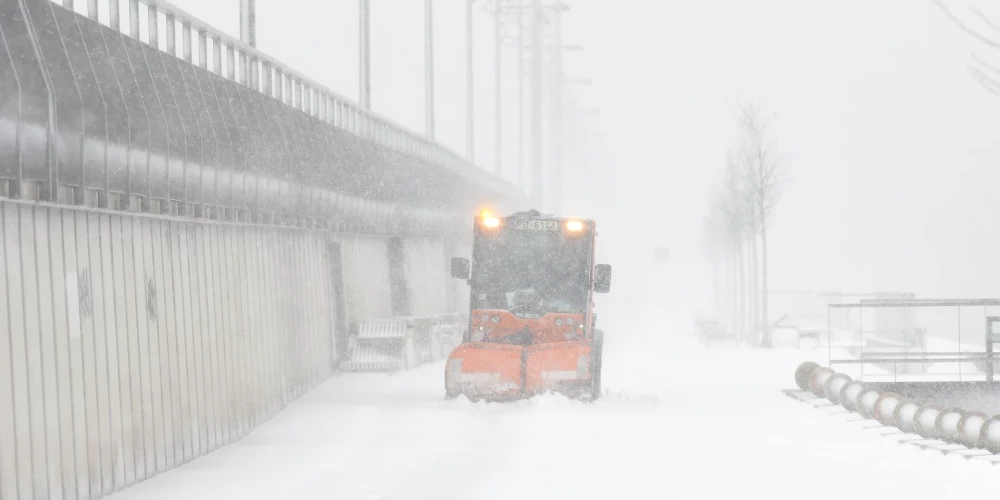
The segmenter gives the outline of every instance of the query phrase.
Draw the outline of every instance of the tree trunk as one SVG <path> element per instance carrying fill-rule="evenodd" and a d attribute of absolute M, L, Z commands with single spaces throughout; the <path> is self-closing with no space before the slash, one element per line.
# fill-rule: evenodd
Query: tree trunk
<path fill-rule="evenodd" d="M 760 316 L 759 311 L 760 306 L 758 261 L 757 248 L 757 236 L 755 230 L 751 238 L 750 259 L 750 263 L 751 271 L 750 275 L 751 297 L 751 312 L 750 316 L 751 324 L 751 333 L 754 345 L 757 346 L 759 342 L 758 333 Z"/>
<path fill-rule="evenodd" d="M 753 303 L 754 299 L 753 292 L 754 287 L 753 278 L 753 271 L 751 258 L 752 252 L 752 240 L 748 240 L 744 256 L 746 268 L 745 291 L 746 295 L 745 318 L 745 329 L 747 338 L 751 345 L 756 345 L 757 343 L 754 333 L 753 324 Z"/>
<path fill-rule="evenodd" d="M 712 264 L 712 316 L 718 318 L 722 308 L 720 299 L 721 293 L 720 294 L 719 271 L 718 259 L 713 259 Z"/>
<path fill-rule="evenodd" d="M 770 323 L 768 316 L 768 283 L 767 279 L 768 273 L 767 243 L 766 236 L 766 227 L 762 223 L 761 228 L 762 254 L 762 279 L 763 299 L 762 306 L 764 325 L 762 340 L 762 347 L 767 348 L 771 348 Z M 763 216 L 763 207 L 760 208 L 761 213 Z"/>
<path fill-rule="evenodd" d="M 744 339 L 752 344 L 754 340 L 750 331 L 751 315 L 751 293 L 752 289 L 750 280 L 751 276 L 751 271 L 748 260 L 749 254 L 749 249 L 746 243 L 743 244 L 741 255 L 741 260 L 743 267 L 743 304 L 742 325 L 743 335 Z"/>
<path fill-rule="evenodd" d="M 737 256 L 738 260 L 738 302 L 737 306 L 738 312 L 737 333 L 740 341 L 744 341 L 745 327 L 745 272 L 743 244 L 738 245 L 738 252 Z"/>
<path fill-rule="evenodd" d="M 738 288 L 737 265 L 736 255 L 737 256 L 735 244 L 730 250 L 729 268 L 730 266 L 730 275 L 731 297 L 729 305 L 729 322 L 730 328 L 736 329 L 737 319 Z"/>

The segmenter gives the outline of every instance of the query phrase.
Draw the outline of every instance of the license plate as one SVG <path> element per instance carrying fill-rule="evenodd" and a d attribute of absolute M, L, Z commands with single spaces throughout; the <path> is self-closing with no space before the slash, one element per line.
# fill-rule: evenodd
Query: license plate
<path fill-rule="evenodd" d="M 519 230 L 546 231 L 559 231 L 559 225 L 558 221 L 548 220 L 516 220 L 514 223 L 514 229 Z"/>

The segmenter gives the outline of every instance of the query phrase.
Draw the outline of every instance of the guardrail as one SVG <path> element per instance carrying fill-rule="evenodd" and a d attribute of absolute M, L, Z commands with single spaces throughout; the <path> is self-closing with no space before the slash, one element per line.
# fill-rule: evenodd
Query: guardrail
<path fill-rule="evenodd" d="M 76 13 L 72 0 L 0 3 L 0 35 L 8 42 L 0 46 L 0 198 L 205 219 L 325 228 L 345 232 L 398 234 L 408 230 L 418 234 L 439 233 L 455 228 L 478 203 L 519 204 L 525 199 L 521 191 L 436 143 L 346 99 L 273 58 L 230 37 L 167 2 L 148 0 L 88 0 L 85 15 Z"/>
<path fill-rule="evenodd" d="M 121 30 L 121 0 L 87 0 L 87 16 L 96 22 L 100 17 L 102 3 L 109 11 L 109 27 L 167 53 L 260 93 L 279 100 L 285 104 L 319 119 L 399 152 L 416 155 L 426 160 L 459 168 L 475 166 L 448 148 L 361 106 L 289 66 L 210 25 L 191 14 L 163 0 L 126 0 L 128 7 L 128 31 Z M 74 0 L 49 0 L 70 10 L 74 9 Z M 140 4 L 146 6 L 147 16 L 140 16 Z M 158 34 L 161 23 L 165 27 L 163 38 Z"/>

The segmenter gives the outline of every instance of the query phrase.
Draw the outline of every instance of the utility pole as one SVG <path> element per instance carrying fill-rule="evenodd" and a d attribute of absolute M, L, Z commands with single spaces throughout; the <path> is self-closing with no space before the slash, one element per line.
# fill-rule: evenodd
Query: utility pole
<path fill-rule="evenodd" d="M 435 133 L 435 127 L 434 82 L 433 43 L 433 10 L 432 6 L 433 0 L 425 0 L 425 135 L 433 141 Z"/>
<path fill-rule="evenodd" d="M 474 127 L 473 90 L 473 49 L 472 26 L 472 7 L 474 0 L 466 0 L 466 20 L 465 24 L 466 30 L 466 155 L 469 161 L 474 163 Z"/>
<path fill-rule="evenodd" d="M 256 35 L 255 24 L 256 20 L 255 9 L 256 0 L 240 0 L 241 27 L 240 32 L 242 42 L 252 47 L 256 47 Z"/>
<path fill-rule="evenodd" d="M 550 143 L 551 153 L 551 169 L 550 180 L 553 210 L 558 213 L 562 210 L 564 182 L 562 172 L 561 155 L 563 146 L 562 139 L 562 92 L 563 88 L 562 43 L 562 14 L 566 11 L 562 8 L 557 8 L 554 15 L 553 30 L 553 66 L 552 91 L 551 96 L 552 102 L 551 135 Z M 560 3 L 557 7 L 563 7 Z"/>
<path fill-rule="evenodd" d="M 497 176 L 503 178 L 502 159 L 502 85 L 502 54 L 501 50 L 502 36 L 502 0 L 494 0 L 495 4 L 495 21 L 494 25 L 495 45 L 495 85 L 495 150 L 494 169 Z"/>
<path fill-rule="evenodd" d="M 240 0 L 240 40 L 251 47 L 256 48 L 256 0 Z M 256 58 L 250 55 L 248 55 L 241 70 L 244 82 L 252 87 L 256 87 L 259 77 L 259 70 L 256 64 Z M 95 6 L 93 12 L 96 12 L 96 0 L 92 3 Z"/>
<path fill-rule="evenodd" d="M 524 50 L 525 46 L 524 39 L 525 28 L 524 17 L 524 0 L 517 0 L 517 11 L 516 9 L 518 30 L 517 45 L 518 69 L 517 79 L 518 89 L 518 185 L 526 191 L 525 165 L 524 142 L 524 84 L 523 80 L 525 68 L 524 59 Z"/>
<path fill-rule="evenodd" d="M 369 0 L 359 0 L 359 16 L 360 24 L 359 29 L 360 41 L 359 45 L 360 49 L 359 60 L 359 100 L 362 107 L 367 110 L 371 110 L 370 61 L 370 17 Z"/>
<path fill-rule="evenodd" d="M 542 11 L 541 0 L 532 0 L 530 25 L 531 29 L 531 68 L 530 72 L 531 90 L 531 147 L 532 191 L 531 200 L 535 208 L 541 210 L 543 184 L 542 186 L 542 99 Z"/>

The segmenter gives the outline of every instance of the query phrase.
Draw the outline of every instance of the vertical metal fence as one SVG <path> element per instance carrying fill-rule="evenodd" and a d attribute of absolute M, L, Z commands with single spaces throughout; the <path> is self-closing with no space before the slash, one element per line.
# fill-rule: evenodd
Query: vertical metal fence
<path fill-rule="evenodd" d="M 191 222 L 165 217 L 0 201 L 0 456 L 0 499 L 98 498 L 190 460 L 240 438 L 329 375 L 333 360 L 334 300 L 326 238 L 321 232 L 213 222 Z"/>

